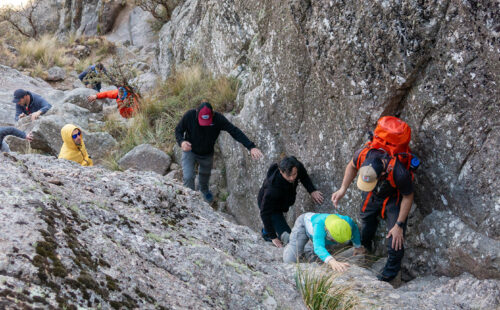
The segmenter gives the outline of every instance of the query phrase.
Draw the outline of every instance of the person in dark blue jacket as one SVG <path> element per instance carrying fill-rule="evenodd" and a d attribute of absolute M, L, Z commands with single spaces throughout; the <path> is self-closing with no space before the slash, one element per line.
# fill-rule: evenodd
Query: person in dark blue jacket
<path fill-rule="evenodd" d="M 92 65 L 82 72 L 78 77 L 86 86 L 90 85 L 93 89 L 99 92 L 100 92 L 101 88 L 101 74 L 103 74 L 107 75 L 107 71 L 105 67 L 100 63 L 95 64 L 97 65 Z"/>
<path fill-rule="evenodd" d="M 17 89 L 14 93 L 14 97 L 13 101 L 16 105 L 15 121 L 18 121 L 19 119 L 30 115 L 32 121 L 36 120 L 39 116 L 46 113 L 52 106 L 43 98 L 39 95 L 22 89 Z"/>

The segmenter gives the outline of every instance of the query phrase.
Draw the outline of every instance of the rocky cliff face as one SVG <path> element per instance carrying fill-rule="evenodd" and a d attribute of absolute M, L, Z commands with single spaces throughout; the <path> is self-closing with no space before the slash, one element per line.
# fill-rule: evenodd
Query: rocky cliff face
<path fill-rule="evenodd" d="M 162 75 L 167 76 L 175 66 L 197 55 L 214 74 L 230 74 L 243 80 L 237 102 L 242 111 L 233 119 L 266 153 L 266 161 L 252 162 L 242 147 L 225 135 L 221 140 L 228 181 L 230 210 L 240 222 L 256 229 L 261 225 L 256 204 L 256 196 L 268 166 L 282 154 L 296 155 L 307 167 L 314 181 L 327 197 L 340 186 L 345 165 L 368 138 L 366 132 L 373 129 L 379 116 L 396 114 L 412 126 L 412 148 L 423 163 L 416 176 L 416 199 L 409 221 L 406 264 L 411 276 L 432 273 L 455 275 L 468 271 L 481 278 L 500 277 L 499 253 L 500 221 L 499 185 L 494 176 L 498 166 L 499 122 L 500 100 L 497 86 L 499 82 L 498 41 L 499 26 L 498 5 L 492 2 L 458 1 L 350 1 L 205 1 L 191 0 L 175 10 L 171 21 L 161 30 L 159 64 Z M 328 198 L 323 206 L 313 206 L 302 189 L 300 198 L 289 214 L 290 222 L 303 211 L 333 211 Z M 360 193 L 352 186 L 342 203 L 342 212 L 356 216 L 360 202 Z"/>
<path fill-rule="evenodd" d="M 81 1 L 77 0 L 44 0 L 54 5 L 55 2 L 60 9 L 61 10 L 57 11 L 60 31 L 66 31 L 75 32 L 79 34 L 89 35 L 104 34 L 110 31 L 113 27 L 116 18 L 125 7 L 127 1 L 117 0 L 106 1 L 100 0 Z"/>
<path fill-rule="evenodd" d="M 324 192 L 327 200 L 323 206 L 314 206 L 302 188 L 295 206 L 288 214 L 290 223 L 303 211 L 332 212 L 329 197 L 339 186 L 346 163 L 367 138 L 366 133 L 381 115 L 396 115 L 407 121 L 413 129 L 412 149 L 424 161 L 416 176 L 416 201 L 410 214 L 404 277 L 420 277 L 396 289 L 375 279 L 376 265 L 368 269 L 353 267 L 334 283 L 348 286 L 363 308 L 398 309 L 433 308 L 496 308 L 500 303 L 499 186 L 494 177 L 498 169 L 499 119 L 498 5 L 468 1 L 351 1 L 209 1 L 189 0 L 175 10 L 171 21 L 161 30 L 157 69 L 165 77 L 186 59 L 199 59 L 215 74 L 232 75 L 243 81 L 237 101 L 239 114 L 227 116 L 245 131 L 267 155 L 264 161 L 251 161 L 246 150 L 224 134 L 220 140 L 229 195 L 229 211 L 239 222 L 258 230 L 261 226 L 255 198 L 268 166 L 283 154 L 296 155 L 306 165 L 316 185 Z M 0 154 L 0 307 L 95 308 L 304 309 L 294 282 L 295 266 L 282 265 L 279 250 L 261 241 L 258 233 L 225 220 L 223 214 L 215 212 L 193 192 L 153 172 L 111 172 L 100 167 L 87 168 L 48 156 Z M 21 124 L 36 133 L 36 148 L 55 154 L 60 146 L 59 130 L 64 123 L 73 122 L 90 132 L 100 124 L 103 115 L 99 107 L 88 105 L 84 99 L 91 90 L 57 91 L 41 80 L 28 78 L 7 67 L 0 67 L 0 123 L 13 125 L 12 90 L 22 87 L 43 94 L 55 107 L 38 122 Z M 133 44 L 126 52 L 150 67 L 153 37 L 145 25 L 146 14 L 140 10 L 120 7 L 122 1 L 47 1 L 56 16 L 45 16 L 47 26 L 58 20 L 60 31 L 74 31 L 91 35 L 97 33 L 97 25 L 104 25 L 111 41 Z M 104 133 L 84 132 L 90 155 L 112 147 L 114 140 Z M 361 197 L 353 185 L 341 204 L 341 212 L 356 217 Z M 116 5 L 108 20 L 92 10 L 110 11 Z"/>
<path fill-rule="evenodd" d="M 40 31 L 45 32 L 74 33 L 78 35 L 83 35 L 90 36 L 107 34 L 113 32 L 113 41 L 123 42 L 127 40 L 133 45 L 143 46 L 147 43 L 152 43 L 147 39 L 150 39 L 152 34 L 148 22 L 152 17 L 149 13 L 143 11 L 139 8 L 135 8 L 131 5 L 127 5 L 127 1 L 119 0 L 91 0 L 87 1 L 75 0 L 39 0 L 39 5 L 35 13 L 35 19 Z"/>

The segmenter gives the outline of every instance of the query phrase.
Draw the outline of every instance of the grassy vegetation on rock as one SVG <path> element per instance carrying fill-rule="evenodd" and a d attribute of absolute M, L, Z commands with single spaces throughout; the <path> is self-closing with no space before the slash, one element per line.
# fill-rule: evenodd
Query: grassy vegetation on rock
<path fill-rule="evenodd" d="M 84 36 L 78 37 L 74 34 L 70 34 L 63 38 L 59 38 L 52 34 L 45 34 L 36 39 L 21 36 L 9 27 L 6 22 L 0 22 L 0 64 L 6 65 L 25 72 L 34 77 L 38 77 L 45 78 L 48 69 L 54 66 L 58 66 L 64 69 L 68 72 L 74 70 L 79 73 L 92 64 L 103 61 L 116 52 L 116 46 L 102 37 L 96 36 L 88 37 Z"/>
<path fill-rule="evenodd" d="M 107 159 L 108 167 L 117 169 L 116 160 L 136 146 L 145 143 L 150 144 L 170 154 L 175 143 L 175 127 L 186 111 L 197 107 L 202 100 L 208 100 L 217 112 L 229 112 L 234 110 L 239 83 L 238 79 L 223 77 L 215 77 L 203 69 L 201 65 L 194 65 L 184 67 L 174 73 L 150 94 L 145 96 L 141 103 L 139 111 L 129 124 L 110 116 L 103 128 L 116 138 L 119 143 L 119 150 Z"/>
<path fill-rule="evenodd" d="M 357 303 L 348 286 L 342 286 L 334 283 L 334 281 L 336 274 L 327 267 L 303 270 L 298 265 L 296 276 L 296 285 L 303 299 L 306 306 L 309 310 L 317 310 L 354 309 Z"/>

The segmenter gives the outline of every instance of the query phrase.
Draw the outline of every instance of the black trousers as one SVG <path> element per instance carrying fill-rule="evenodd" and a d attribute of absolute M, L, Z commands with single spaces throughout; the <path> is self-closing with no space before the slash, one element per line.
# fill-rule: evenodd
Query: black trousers
<path fill-rule="evenodd" d="M 283 213 L 273 213 L 271 216 L 272 223 L 275 231 L 279 239 L 281 240 L 281 235 L 285 232 L 291 233 L 291 229 L 287 223 Z M 272 239 L 267 236 L 267 232 L 262 227 L 262 237 L 267 241 L 272 241 L 270 240 Z"/>
<path fill-rule="evenodd" d="M 367 250 L 371 251 L 373 241 L 378 225 L 378 217 L 381 216 L 386 222 L 387 229 L 389 230 L 393 228 L 397 221 L 399 214 L 402 197 L 402 195 L 398 194 L 389 197 L 388 199 L 380 198 L 373 194 L 369 193 L 363 193 L 363 204 L 361 205 L 360 216 L 362 222 L 361 239 L 361 243 Z M 386 240 L 386 244 L 388 252 L 388 257 L 387 262 L 382 272 L 381 276 L 388 281 L 392 280 L 397 275 L 401 268 L 401 262 L 404 255 L 404 247 L 399 250 L 392 249 L 392 236 Z M 403 228 L 403 236 L 406 232 L 406 222 Z"/>

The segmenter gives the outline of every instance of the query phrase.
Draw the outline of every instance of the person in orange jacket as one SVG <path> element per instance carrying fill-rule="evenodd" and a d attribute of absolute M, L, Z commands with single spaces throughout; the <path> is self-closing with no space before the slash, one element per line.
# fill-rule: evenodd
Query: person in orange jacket
<path fill-rule="evenodd" d="M 102 99 L 107 98 L 112 99 L 116 99 L 118 109 L 121 116 L 125 118 L 130 118 L 137 112 L 138 108 L 138 95 L 133 92 L 130 88 L 126 87 L 119 87 L 118 89 L 97 93 L 99 94 L 88 96 L 87 98 L 91 103 L 97 99 Z"/>

